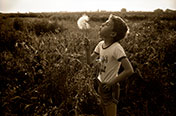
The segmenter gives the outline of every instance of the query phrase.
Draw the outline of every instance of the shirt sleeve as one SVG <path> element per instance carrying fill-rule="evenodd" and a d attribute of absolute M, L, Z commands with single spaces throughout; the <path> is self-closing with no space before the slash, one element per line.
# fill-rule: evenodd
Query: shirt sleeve
<path fill-rule="evenodd" d="M 99 55 L 100 53 L 101 45 L 102 45 L 102 41 L 98 43 L 94 50 L 94 54 L 95 53 Z"/>
<path fill-rule="evenodd" d="M 126 58 L 126 54 L 123 48 L 119 43 L 115 48 L 113 55 L 113 57 L 119 61 L 119 62 L 124 58 Z"/>

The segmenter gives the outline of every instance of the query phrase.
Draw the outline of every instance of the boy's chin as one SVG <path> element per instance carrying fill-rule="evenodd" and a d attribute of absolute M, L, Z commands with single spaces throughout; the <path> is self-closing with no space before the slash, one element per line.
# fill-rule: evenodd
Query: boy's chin
<path fill-rule="evenodd" d="M 104 39 L 100 37 L 98 40 L 99 41 L 103 41 Z"/>
<path fill-rule="evenodd" d="M 103 39 L 104 37 L 105 39 L 105 36 L 100 34 L 99 33 L 99 37 Z"/>
<path fill-rule="evenodd" d="M 103 36 L 99 36 L 98 40 L 99 39 L 100 40 L 104 40 L 104 37 Z"/>

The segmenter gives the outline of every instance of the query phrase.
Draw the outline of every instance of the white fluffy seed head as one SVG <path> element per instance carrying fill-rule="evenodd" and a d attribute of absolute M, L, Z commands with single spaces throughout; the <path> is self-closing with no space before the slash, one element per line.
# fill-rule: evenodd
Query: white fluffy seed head
<path fill-rule="evenodd" d="M 79 28 L 79 29 L 84 30 L 90 29 L 90 25 L 88 24 L 89 18 L 85 13 L 84 15 L 81 15 L 83 16 L 79 18 L 77 22 L 77 24 Z"/>

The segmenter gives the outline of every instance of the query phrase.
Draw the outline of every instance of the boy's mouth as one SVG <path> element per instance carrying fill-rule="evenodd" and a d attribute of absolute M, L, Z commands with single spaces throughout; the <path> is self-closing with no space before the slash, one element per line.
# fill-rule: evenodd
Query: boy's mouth
<path fill-rule="evenodd" d="M 101 29 L 101 25 L 98 32 L 99 36 L 100 35 Z"/>

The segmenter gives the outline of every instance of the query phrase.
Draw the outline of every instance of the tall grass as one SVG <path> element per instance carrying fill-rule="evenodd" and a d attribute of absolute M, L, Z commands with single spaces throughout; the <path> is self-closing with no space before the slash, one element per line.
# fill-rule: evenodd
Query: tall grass
<path fill-rule="evenodd" d="M 102 115 L 102 110 L 98 96 L 94 89 L 93 81 L 97 76 L 96 65 L 88 66 L 85 62 L 85 54 L 83 44 L 84 33 L 79 30 L 76 25 L 76 20 L 81 14 L 62 15 L 66 18 L 55 15 L 53 17 L 48 13 L 46 18 L 33 18 L 1 18 L 0 35 L 0 52 L 0 81 L 2 82 L 0 90 L 2 111 L 1 111 L 3 115 L 57 115 L 69 116 L 76 115 Z M 129 36 L 120 42 L 124 48 L 135 70 L 135 74 L 125 81 L 121 83 L 121 95 L 120 102 L 118 106 L 118 115 L 138 115 L 142 116 L 151 115 L 175 115 L 175 102 L 175 93 L 174 89 L 176 84 L 175 81 L 175 55 L 175 35 L 174 21 L 161 20 L 160 18 L 152 19 L 142 17 L 141 19 L 137 19 L 132 20 L 129 17 L 125 19 L 130 27 L 130 32 Z M 89 13 L 92 17 L 91 22 L 92 29 L 90 29 L 89 38 L 91 41 L 91 52 L 98 41 L 96 32 L 98 31 L 98 26 L 107 18 L 108 14 L 101 15 Z"/>

